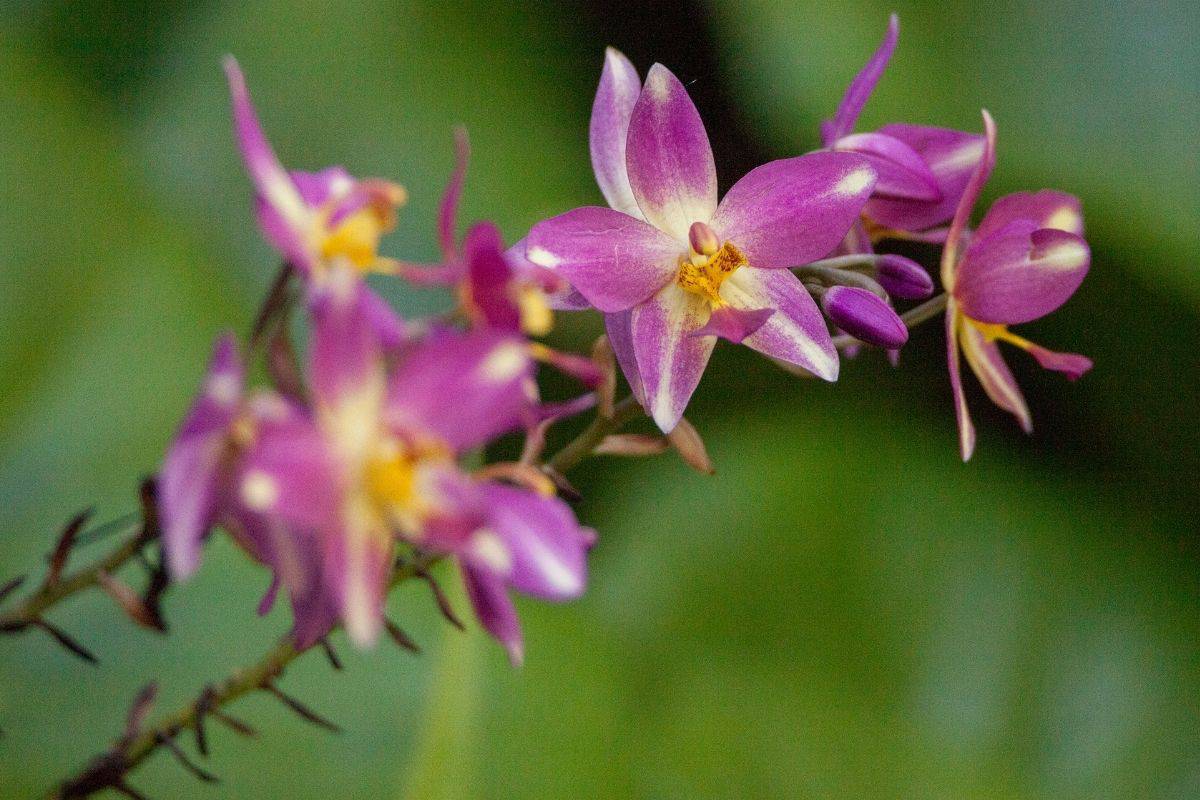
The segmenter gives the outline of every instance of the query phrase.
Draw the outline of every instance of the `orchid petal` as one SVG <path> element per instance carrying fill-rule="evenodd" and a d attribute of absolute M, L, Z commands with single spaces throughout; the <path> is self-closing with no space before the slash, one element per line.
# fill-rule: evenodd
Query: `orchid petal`
<path fill-rule="evenodd" d="M 201 543 L 213 524 L 220 490 L 222 457 L 225 439 L 241 405 L 244 381 L 244 370 L 232 334 L 224 334 L 215 344 L 201 389 L 166 456 L 158 477 L 159 507 L 162 519 L 164 544 L 169 566 L 174 577 L 183 578 L 193 573 L 198 565 Z"/>
<path fill-rule="evenodd" d="M 358 182 L 341 166 L 334 166 L 315 172 L 293 170 L 288 173 L 304 204 L 311 210 L 350 196 Z"/>
<path fill-rule="evenodd" d="M 885 254 L 877 261 L 875 278 L 888 294 L 896 298 L 913 300 L 926 298 L 932 295 L 934 288 L 932 280 L 925 268 L 911 259 L 896 254 Z"/>
<path fill-rule="evenodd" d="M 635 398 L 641 405 L 645 406 L 645 396 L 643 384 L 635 353 L 631 325 L 632 311 L 623 311 L 604 315 L 606 333 L 614 354 Z"/>
<path fill-rule="evenodd" d="M 520 666 L 524 659 L 523 637 L 517 613 L 503 580 L 491 572 L 464 565 L 462 569 L 463 578 L 469 599 L 481 624 L 506 649 L 512 666 Z"/>
<path fill-rule="evenodd" d="M 1070 380 L 1076 381 L 1092 368 L 1093 364 L 1092 360 L 1085 356 L 1077 354 L 1052 351 L 1035 344 L 1029 343 L 1026 349 L 1038 362 L 1043 368 L 1061 372 Z"/>
<path fill-rule="evenodd" d="M 967 406 L 961 378 L 958 334 L 963 321 L 953 298 L 948 300 L 945 318 L 945 326 L 947 341 L 947 358 L 951 386 L 954 399 L 956 419 L 959 433 L 960 452 L 964 463 L 971 458 L 975 445 L 975 429 Z"/>
<path fill-rule="evenodd" d="M 722 306 L 713 310 L 707 324 L 692 334 L 694 336 L 717 336 L 738 344 L 761 328 L 774 313 L 772 308 L 741 309 L 730 306 Z"/>
<path fill-rule="evenodd" d="M 335 266 L 314 293 L 310 302 L 313 321 L 312 344 L 309 356 L 309 376 L 316 401 L 328 409 L 350 406 L 380 395 L 384 379 L 383 344 L 377 331 L 378 306 L 370 301 L 371 291 L 356 271 L 347 266 Z"/>
<path fill-rule="evenodd" d="M 984 151 L 959 200 L 944 246 L 941 259 L 941 275 L 943 286 L 947 292 L 953 292 L 960 245 L 964 234 L 968 227 L 974 206 L 994 167 L 996 132 L 995 124 L 988 112 L 983 109 L 982 114 L 985 130 L 985 140 Z"/>
<path fill-rule="evenodd" d="M 632 216 L 642 216 L 630 185 L 626 164 L 626 145 L 632 113 L 641 91 L 641 81 L 636 70 L 628 59 L 616 49 L 610 47 L 606 49 L 605 62 L 592 109 L 589 133 L 591 160 L 597 183 L 610 207 Z"/>
<path fill-rule="evenodd" d="M 835 151 L 856 153 L 867 159 L 878 176 L 874 191 L 874 196 L 930 202 L 941 200 L 941 192 L 936 178 L 924 160 L 912 147 L 900 140 L 881 133 L 861 133 L 846 136 L 838 140 L 834 146 Z"/>
<path fill-rule="evenodd" d="M 862 109 L 872 93 L 895 49 L 898 38 L 898 15 L 892 14 L 889 19 L 888 27 L 883 40 L 878 48 L 849 85 L 833 119 L 822 129 L 827 138 L 826 144 L 851 132 Z"/>
<path fill-rule="evenodd" d="M 752 170 L 730 189 L 712 219 L 712 227 L 720 237 L 735 244 L 747 258 L 751 266 L 764 269 L 780 269 L 805 264 L 827 255 L 840 243 L 857 219 L 875 184 L 875 173 L 861 156 L 847 153 L 819 152 L 798 157 L 774 161 Z"/>
<path fill-rule="evenodd" d="M 257 545 L 251 554 L 273 570 L 273 578 L 267 593 L 259 603 L 258 615 L 265 615 L 273 604 L 280 586 L 287 592 L 293 613 L 292 639 L 297 648 L 309 647 L 329 632 L 338 617 L 337 607 L 328 590 L 321 547 L 313 530 L 288 525 L 279 518 L 240 509 L 222 524 L 243 547 L 248 541 Z"/>
<path fill-rule="evenodd" d="M 839 368 L 838 356 L 824 319 L 814 300 L 797 277 L 786 270 L 770 270 L 743 268 L 732 274 L 721 287 L 721 297 L 735 308 L 774 308 L 775 312 L 762 327 L 744 340 L 745 345 L 768 356 L 797 365 L 825 380 L 832 381 L 837 379 Z"/>
<path fill-rule="evenodd" d="M 299 269 L 308 270 L 313 267 L 313 259 L 307 248 L 306 239 L 312 224 L 312 216 L 292 179 L 279 161 L 263 132 L 247 90 L 244 77 L 236 60 L 232 56 L 225 58 L 224 65 L 230 89 L 235 133 L 246 168 L 262 204 L 272 213 L 263 220 L 265 233 Z"/>
<path fill-rule="evenodd" d="M 534 277 L 537 284 L 541 286 L 546 295 L 547 305 L 553 310 L 587 310 L 592 308 L 591 304 L 562 276 L 553 270 L 534 263 L 527 258 L 527 250 L 526 239 L 521 239 L 504 252 L 505 258 L 518 276 Z"/>
<path fill-rule="evenodd" d="M 505 258 L 500 231 L 492 222 L 481 222 L 471 227 L 466 234 L 463 248 L 468 270 L 471 301 L 482 316 L 487 326 L 497 329 L 516 332 L 520 330 L 520 312 L 510 292 L 512 273 L 510 262 Z"/>
<path fill-rule="evenodd" d="M 966 322 L 960 329 L 960 341 L 963 354 L 991 400 L 1000 408 L 1014 415 L 1026 433 L 1032 432 L 1032 420 L 1024 397 L 1001 353 L 999 347 L 974 326 Z"/>
<path fill-rule="evenodd" d="M 581 596 L 586 585 L 586 553 L 595 536 L 580 526 L 571 507 L 557 497 L 544 495 L 498 483 L 490 482 L 483 485 L 483 492 L 488 509 L 488 525 L 485 535 L 498 536 L 512 564 L 504 571 L 506 583 L 519 591 L 547 600 L 566 600 Z"/>
<path fill-rule="evenodd" d="M 645 219 L 681 242 L 686 242 L 689 226 L 696 221 L 707 222 L 717 207 L 717 176 L 711 146 L 701 118 L 682 83 L 664 66 L 656 63 L 650 70 L 632 113 L 626 147 L 627 172 L 632 192 Z"/>
<path fill-rule="evenodd" d="M 530 391 L 534 366 L 527 346 L 519 337 L 493 332 L 480 332 L 467 335 L 445 332 L 417 346 L 406 355 L 393 374 L 388 390 L 385 413 L 388 424 L 395 429 L 432 432 L 457 452 L 482 444 L 499 435 L 519 427 L 525 420 L 533 400 Z"/>
<path fill-rule="evenodd" d="M 581 207 L 535 225 L 527 238 L 526 255 L 531 262 L 558 272 L 592 304 L 603 312 L 624 311 L 649 297 L 674 277 L 686 247 L 650 224 L 612 209 L 597 207 Z"/>
<path fill-rule="evenodd" d="M 394 557 L 394 541 L 387 530 L 372 523 L 369 516 L 347 513 L 341 525 L 322 529 L 323 553 L 328 587 L 343 620 L 349 639 L 360 648 L 374 645 L 382 628 L 386 587 Z"/>
<path fill-rule="evenodd" d="M 1078 288 L 1086 275 L 1090 264 L 1090 251 L 1085 240 L 1071 233 L 1055 229 L 1028 230 L 1029 222 L 1019 219 L 989 237 L 974 240 L 958 265 L 954 293 L 964 314 L 973 319 L 988 323 L 1013 324 L 1031 321 L 1052 312 L 1066 302 Z"/>
<path fill-rule="evenodd" d="M 880 225 L 905 232 L 921 232 L 933 227 L 946 224 L 952 217 L 970 178 L 982 158 L 985 145 L 984 137 L 977 134 L 936 127 L 904 124 L 891 124 L 880 128 L 878 133 L 903 143 L 917 153 L 935 179 L 940 200 L 928 201 L 883 197 L 877 193 L 867 204 L 865 214 Z"/>
<path fill-rule="evenodd" d="M 716 341 L 716 337 L 696 337 L 692 335 L 706 323 L 709 315 L 709 307 L 706 299 L 671 283 L 662 289 L 652 298 L 632 309 L 630 322 L 633 345 L 642 382 L 646 409 L 661 429 L 669 433 L 677 424 L 702 376 Z"/>
<path fill-rule="evenodd" d="M 988 210 L 974 233 L 976 240 L 988 237 L 1015 221 L 1022 220 L 1030 221 L 1034 229 L 1056 229 L 1083 236 L 1083 218 L 1079 199 L 1073 195 L 1052 190 L 1044 190 L 1035 193 L 1021 192 L 1007 195 L 996 200 Z"/>
<path fill-rule="evenodd" d="M 438 239 L 444 261 L 448 262 L 454 259 L 456 254 L 456 230 L 458 210 L 469 160 L 470 146 L 466 130 L 460 128 L 455 132 L 456 158 L 455 166 L 439 204 L 437 225 Z"/>
<path fill-rule="evenodd" d="M 280 398 L 274 398 L 280 410 L 257 415 L 255 441 L 240 459 L 234 490 L 238 507 L 248 512 L 280 521 L 293 529 L 315 530 L 335 524 L 339 516 L 344 482 L 337 456 L 322 431 L 308 417 L 289 409 L 288 404 Z M 262 542 L 261 553 L 274 551 L 270 542 Z"/>
<path fill-rule="evenodd" d="M 297 540 L 294 550 L 297 561 L 294 565 L 297 577 L 287 586 L 293 614 L 293 627 L 291 633 L 295 646 L 299 649 L 310 647 L 329 633 L 339 616 L 336 600 L 330 593 L 327 580 L 323 573 L 324 567 L 321 551 L 315 544 L 306 540 Z"/>
<path fill-rule="evenodd" d="M 366 286 L 360 301 L 360 312 L 374 332 L 384 350 L 391 351 L 399 347 L 407 341 L 410 335 L 408 328 L 387 301 Z"/>

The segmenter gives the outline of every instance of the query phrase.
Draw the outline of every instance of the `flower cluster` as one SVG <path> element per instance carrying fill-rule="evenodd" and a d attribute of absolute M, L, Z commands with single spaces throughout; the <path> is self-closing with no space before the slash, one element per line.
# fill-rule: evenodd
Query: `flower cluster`
<path fill-rule="evenodd" d="M 196 570 L 204 538 L 218 525 L 275 575 L 262 607 L 282 588 L 292 604 L 297 644 L 311 644 L 342 623 L 355 643 L 369 645 L 384 625 L 384 603 L 397 560 L 418 553 L 456 560 L 479 620 L 519 663 L 524 649 L 510 590 L 553 601 L 577 597 L 585 587 L 587 552 L 595 537 L 558 495 L 562 482 L 531 447 L 519 462 L 480 463 L 484 446 L 515 430 L 538 442 L 556 419 L 598 406 L 612 414 L 611 382 L 602 360 L 558 352 L 531 338 L 548 333 L 555 310 L 602 312 L 608 343 L 638 405 L 676 443 L 695 434 L 682 418 L 718 339 L 743 344 L 794 370 L 835 381 L 840 359 L 867 344 L 897 354 L 921 309 L 945 310 L 950 374 L 965 460 L 975 437 L 962 395 L 960 349 L 992 400 L 1030 428 L 1029 411 L 996 345 L 1003 340 L 1028 351 L 1043 365 L 1077 378 L 1091 366 L 1086 358 L 1047 351 L 1008 330 L 1056 309 L 1076 290 L 1090 265 L 1078 200 L 1058 192 L 1019 193 L 998 199 L 974 230 L 969 217 L 995 162 L 995 127 L 985 111 L 983 134 L 899 122 L 859 133 L 855 124 L 897 46 L 898 24 L 893 16 L 882 45 L 851 83 L 835 115 L 821 126 L 822 149 L 753 168 L 719 197 L 715 159 L 701 118 L 679 78 L 657 63 L 642 77 L 625 56 L 609 48 L 593 106 L 589 137 L 592 166 L 606 206 L 582 206 L 536 224 L 508 250 L 495 224 L 479 222 L 457 237 L 457 211 L 468 159 L 465 133 L 438 218 L 439 263 L 424 265 L 379 255 L 380 240 L 394 225 L 406 192 L 392 181 L 356 178 L 338 166 L 312 173 L 284 169 L 260 127 L 238 65 L 227 62 L 235 132 L 256 197 L 257 222 L 294 278 L 308 323 L 304 370 L 269 369 L 271 387 L 247 389 L 247 361 L 230 335 L 218 341 L 204 382 L 159 474 L 164 537 L 171 573 L 182 578 Z M 368 274 L 453 290 L 455 313 L 438 319 L 402 320 L 365 280 Z M 931 298 L 935 282 L 918 262 L 880 248 L 897 240 L 941 246 L 941 295 L 901 317 L 894 304 Z M 562 370 L 585 386 L 576 399 L 550 404 L 541 401 L 535 375 L 543 363 Z M 653 452 L 661 438 L 609 438 L 608 452 Z"/>

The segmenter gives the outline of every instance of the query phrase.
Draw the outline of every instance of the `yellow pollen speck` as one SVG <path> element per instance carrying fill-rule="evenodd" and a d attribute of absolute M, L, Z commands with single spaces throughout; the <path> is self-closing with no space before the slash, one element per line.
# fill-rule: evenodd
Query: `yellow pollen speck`
<path fill-rule="evenodd" d="M 707 298 L 714 307 L 725 304 L 718 293 L 723 282 L 735 271 L 749 262 L 744 256 L 731 242 L 727 242 L 710 257 L 698 263 L 689 258 L 681 258 L 677 282 L 680 287 L 687 291 Z"/>

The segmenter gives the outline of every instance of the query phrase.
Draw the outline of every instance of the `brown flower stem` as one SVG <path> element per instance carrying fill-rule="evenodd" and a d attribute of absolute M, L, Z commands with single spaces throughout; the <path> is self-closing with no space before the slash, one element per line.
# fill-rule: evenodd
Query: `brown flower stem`
<path fill-rule="evenodd" d="M 45 612 L 63 600 L 86 589 L 99 585 L 105 576 L 111 575 L 140 553 L 145 545 L 157 536 L 158 532 L 153 524 L 138 520 L 132 527 L 132 532 L 113 549 L 92 564 L 69 573 L 52 582 L 43 583 L 41 587 L 14 608 L 0 615 L 0 631 L 16 631 L 37 623 Z"/>
<path fill-rule="evenodd" d="M 273 683 L 289 664 L 304 653 L 321 648 L 320 642 L 303 649 L 296 648 L 290 638 L 284 638 L 250 666 L 236 670 L 223 680 L 210 686 L 196 698 L 151 726 L 135 732 L 114 744 L 112 748 L 91 761 L 84 769 L 69 778 L 45 795 L 46 800 L 63 800 L 86 797 L 102 789 L 125 787 L 127 775 L 163 746 L 179 748 L 175 738 L 184 730 L 195 729 L 205 715 L 220 717 L 225 706 L 250 693 L 261 690 L 279 692 Z M 630 397 L 615 405 L 611 417 L 600 416 L 546 463 L 546 468 L 560 473 L 569 470 L 593 454 L 604 439 L 641 414 L 641 407 Z M 442 556 L 422 553 L 401 563 L 394 571 L 388 590 L 415 577 L 427 577 L 429 570 Z M 96 566 L 90 580 L 94 585 L 103 566 Z M 121 564 L 133 555 L 136 549 L 124 555 Z"/>

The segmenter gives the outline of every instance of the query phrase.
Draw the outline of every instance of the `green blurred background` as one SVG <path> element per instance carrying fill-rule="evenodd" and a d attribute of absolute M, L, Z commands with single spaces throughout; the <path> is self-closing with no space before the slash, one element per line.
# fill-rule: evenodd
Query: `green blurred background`
<path fill-rule="evenodd" d="M 745 350 L 721 346 L 689 414 L 706 437 L 719 474 L 702 479 L 668 456 L 645 462 L 595 461 L 572 476 L 587 497 L 579 512 L 601 531 L 587 597 L 567 607 L 521 602 L 529 662 L 516 672 L 486 637 L 448 631 L 421 586 L 395 595 L 391 612 L 427 649 L 416 658 L 388 646 L 356 655 L 337 637 L 347 670 L 335 674 L 318 654 L 295 663 L 282 685 L 345 727 L 329 736 L 256 696 L 234 707 L 262 733 L 249 743 L 214 728 L 210 767 L 224 782 L 203 787 L 161 753 L 131 781 L 152 798 L 780 797 L 859 798 L 1192 798 L 1200 796 L 1200 428 L 1200 235 L 1200 20 L 1192 3 L 990 2 L 804 2 L 610 3 L 199 2 L 67 0 L 0 4 L 0 580 L 38 566 L 57 526 L 85 505 L 110 518 L 131 510 L 137 477 L 153 470 L 193 390 L 215 333 L 245 328 L 274 261 L 251 221 L 249 192 L 231 140 L 220 56 L 239 56 L 271 137 L 290 166 L 337 164 L 404 182 L 413 196 L 387 252 L 432 259 L 433 211 L 452 162 L 451 126 L 466 123 L 474 145 L 465 217 L 497 219 L 511 241 L 541 217 L 599 199 L 587 161 L 586 124 L 605 44 L 621 47 L 643 71 L 660 59 L 687 82 L 708 125 L 724 187 L 759 162 L 817 147 L 816 128 L 881 36 L 889 10 L 901 12 L 900 50 L 863 118 L 864 130 L 894 119 L 977 129 L 981 105 L 999 121 L 999 165 L 988 195 L 1053 186 L 1082 196 L 1094 255 L 1091 276 L 1067 307 L 1024 331 L 1047 346 L 1090 354 L 1098 366 L 1076 386 L 1014 354 L 1037 426 L 1029 438 L 969 384 L 981 442 L 970 466 L 959 463 L 939 326 L 916 332 L 897 371 L 875 353 L 845 364 L 837 386 L 789 378 Z M 0 798 L 32 797 L 114 738 L 136 689 L 157 678 L 165 710 L 255 655 L 288 625 L 284 610 L 260 620 L 252 612 L 266 575 L 218 538 L 197 578 L 168 594 L 169 637 L 136 631 L 101 594 L 84 595 L 51 615 L 102 657 L 98 669 L 71 658 L 38 632 L 0 640 Z M 556 342 L 582 348 L 600 329 L 594 315 L 562 318 Z M 440 307 L 444 297 L 391 289 L 408 314 Z"/>

